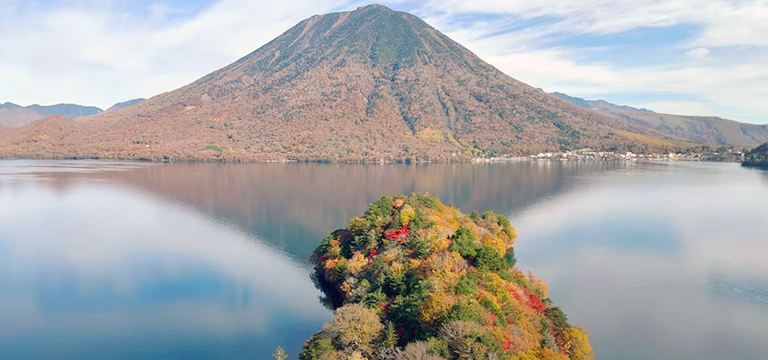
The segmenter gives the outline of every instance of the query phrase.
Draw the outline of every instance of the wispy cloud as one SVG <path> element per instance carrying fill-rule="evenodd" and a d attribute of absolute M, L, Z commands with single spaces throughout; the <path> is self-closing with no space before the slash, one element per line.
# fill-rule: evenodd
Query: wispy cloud
<path fill-rule="evenodd" d="M 472 1 L 446 0 L 426 3 L 428 20 L 439 27 L 509 75 L 549 91 L 562 91 L 589 98 L 601 97 L 659 111 L 697 115 L 717 115 L 741 120 L 768 123 L 768 113 L 764 104 L 768 89 L 768 43 L 768 0 L 727 1 L 723 0 L 609 0 Z M 511 20 L 546 18 L 547 20 L 509 33 L 494 34 Z M 619 44 L 614 40 L 617 34 L 628 34 L 639 33 L 636 39 L 623 39 L 627 43 Z M 495 14 L 493 18 L 478 16 L 476 22 L 467 24 L 465 14 Z M 681 37 L 678 33 L 682 26 L 691 33 Z M 461 26 L 456 26 L 456 19 L 462 19 Z M 653 31 L 639 31 L 644 29 L 660 29 Z"/>
<path fill-rule="evenodd" d="M 596 97 L 660 111 L 701 115 L 717 115 L 742 120 L 768 123 L 764 101 L 768 93 L 768 0 L 545 0 L 531 1 L 393 0 L 384 4 L 417 14 L 511 76 L 549 91 L 561 91 L 584 97 Z M 352 9 L 365 3 L 354 0 L 284 0 L 279 2 L 239 0 L 143 0 L 130 2 L 86 0 L 42 1 L 5 0 L 0 12 L 0 102 L 37 103 L 74 102 L 108 107 L 115 102 L 173 90 L 231 62 L 261 46 L 297 22 L 313 14 Z"/>

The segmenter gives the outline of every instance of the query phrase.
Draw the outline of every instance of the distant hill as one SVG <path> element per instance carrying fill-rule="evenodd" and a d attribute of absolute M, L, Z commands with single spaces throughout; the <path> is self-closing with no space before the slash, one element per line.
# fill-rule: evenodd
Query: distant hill
<path fill-rule="evenodd" d="M 52 132 L 35 123 L 0 143 L 0 157 L 85 157 L 143 159 L 180 159 L 246 161 L 273 160 L 368 161 L 390 160 L 447 161 L 505 155 L 523 155 L 541 152 L 586 148 L 639 152 L 675 149 L 692 145 L 672 137 L 664 140 L 661 132 L 616 118 L 611 115 L 580 108 L 507 76 L 415 16 L 374 4 L 354 11 L 312 16 L 247 56 L 184 87 L 160 95 L 120 111 L 112 111 L 74 121 L 72 126 Z"/>
<path fill-rule="evenodd" d="M 743 164 L 744 166 L 763 167 L 768 167 L 768 142 L 757 147 L 747 154 L 746 154 L 744 163 Z"/>
<path fill-rule="evenodd" d="M 123 102 L 117 103 L 105 111 L 111 111 L 121 109 L 134 105 L 138 104 L 146 100 L 147 99 L 141 98 L 137 98 L 139 99 L 135 99 Z"/>
<path fill-rule="evenodd" d="M 73 119 L 81 117 L 95 115 L 103 112 L 100 108 L 89 106 L 84 106 L 73 104 L 59 104 L 48 106 L 42 106 L 36 104 L 24 107 L 11 103 L 7 102 L 0 105 L 0 124 L 15 126 L 24 125 L 50 115 L 59 115 L 69 119 Z"/>
<path fill-rule="evenodd" d="M 615 118 L 633 125 L 655 130 L 667 136 L 674 137 L 689 141 L 708 144 L 752 147 L 762 143 L 768 141 L 768 125 L 760 125 L 750 124 L 714 117 L 707 117 L 661 114 L 645 109 L 637 109 L 632 107 L 617 105 L 601 100 L 587 100 L 560 93 L 552 93 L 557 97 L 584 108 L 595 109 Z"/>
<path fill-rule="evenodd" d="M 11 103 L 0 104 L 0 124 L 12 126 L 17 126 L 27 124 L 43 117 L 43 116 L 34 110 Z"/>

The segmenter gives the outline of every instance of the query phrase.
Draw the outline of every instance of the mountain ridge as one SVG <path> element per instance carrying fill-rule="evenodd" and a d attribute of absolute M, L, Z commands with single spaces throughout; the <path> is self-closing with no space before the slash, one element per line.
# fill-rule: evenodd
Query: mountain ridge
<path fill-rule="evenodd" d="M 754 147 L 768 141 L 768 125 L 752 124 L 711 116 L 691 116 L 659 113 L 646 109 L 640 109 L 623 105 L 618 105 L 602 100 L 587 100 L 556 92 L 552 95 L 581 107 L 602 112 L 618 120 L 657 131 L 669 137 L 675 137 L 683 140 L 714 145 Z"/>
<path fill-rule="evenodd" d="M 97 107 L 63 103 L 46 106 L 35 104 L 24 107 L 10 102 L 0 104 L 0 124 L 11 126 L 20 126 L 28 124 L 50 115 L 59 115 L 70 119 L 74 119 L 80 117 L 95 115 L 103 111 Z"/>
<path fill-rule="evenodd" d="M 267 160 L 331 161 L 446 161 L 583 148 L 637 152 L 671 150 L 689 145 L 674 138 L 657 140 L 661 133 L 575 106 L 504 74 L 417 17 L 376 4 L 351 11 L 309 17 L 250 54 L 183 87 L 156 96 L 133 106 L 73 121 L 74 126 L 54 137 L 35 126 L 7 140 L 0 157 L 20 157 L 42 154 L 53 157 L 170 160 L 262 161 Z M 45 142 L 28 139 L 47 135 Z"/>
<path fill-rule="evenodd" d="M 107 112 L 121 109 L 138 104 L 146 100 L 145 98 L 137 98 L 135 99 L 134 99 L 122 102 L 119 102 L 108 108 L 108 109 L 104 111 Z"/>

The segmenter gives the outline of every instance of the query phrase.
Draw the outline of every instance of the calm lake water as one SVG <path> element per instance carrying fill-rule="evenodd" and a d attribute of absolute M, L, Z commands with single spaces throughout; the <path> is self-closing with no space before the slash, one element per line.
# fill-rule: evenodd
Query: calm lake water
<path fill-rule="evenodd" d="M 366 210 L 368 204 L 385 194 L 428 192 L 466 212 L 491 210 L 508 215 L 520 234 L 516 247 L 519 268 L 532 271 L 549 283 L 553 300 L 563 307 L 572 322 L 586 325 L 598 359 L 765 359 L 768 336 L 768 172 L 741 168 L 735 164 L 693 163 L 562 163 L 558 162 L 408 166 L 404 165 L 216 164 L 149 165 L 136 163 L 0 161 L 0 359 L 266 359 L 278 345 L 287 349 L 294 359 L 305 340 L 328 320 L 331 313 L 321 305 L 310 277 L 309 254 L 325 235 Z"/>

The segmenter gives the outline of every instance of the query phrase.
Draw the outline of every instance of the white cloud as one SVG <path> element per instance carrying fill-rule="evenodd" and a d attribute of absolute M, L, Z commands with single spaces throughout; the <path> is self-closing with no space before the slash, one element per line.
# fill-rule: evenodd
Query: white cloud
<path fill-rule="evenodd" d="M 698 47 L 700 48 L 696 48 L 689 50 L 686 54 L 686 55 L 692 58 L 702 58 L 706 56 L 712 52 L 708 48 Z"/>
<path fill-rule="evenodd" d="M 153 7 L 149 18 L 135 17 L 98 2 L 87 2 L 83 5 L 49 9 L 34 7 L 35 12 L 20 5 L 4 7 L 0 15 L 0 77 L 6 86 L 0 87 L 0 101 L 10 101 L 22 104 L 71 102 L 108 107 L 116 102 L 138 97 L 147 97 L 180 87 L 251 52 L 308 16 L 329 11 L 341 4 L 341 0 L 318 2 L 307 0 L 287 0 L 279 2 L 256 2 L 245 0 L 224 0 L 213 5 L 193 18 L 173 23 L 169 26 L 158 26 L 157 17 L 175 13 L 174 9 Z"/>
<path fill-rule="evenodd" d="M 644 95 L 631 105 L 650 108 L 658 111 L 696 115 L 717 115 L 747 121 L 768 122 L 764 101 L 768 87 L 768 69 L 765 65 L 768 55 L 768 0 L 737 1 L 651 0 L 585 0 L 495 1 L 485 0 L 471 1 L 448 0 L 440 2 L 445 10 L 431 12 L 428 21 L 447 31 L 448 35 L 458 40 L 480 56 L 511 76 L 538 87 L 584 97 L 619 94 L 626 98 L 628 94 Z M 610 46 L 567 46 L 569 37 L 578 34 L 596 37 L 640 28 L 665 27 L 683 24 L 698 30 L 692 38 L 682 41 L 672 48 L 655 48 L 653 44 L 642 45 L 649 54 L 679 51 L 679 55 L 665 54 L 676 60 L 631 66 L 616 64 L 612 56 L 617 49 Z M 519 31 L 498 35 L 498 30 L 506 27 L 509 19 L 533 19 L 545 16 L 546 21 Z M 465 13 L 506 14 L 508 18 L 478 21 L 468 26 L 456 26 L 455 19 Z M 734 46 L 750 55 L 743 57 L 734 54 Z M 653 101 L 641 100 L 650 96 L 658 99 Z"/>

